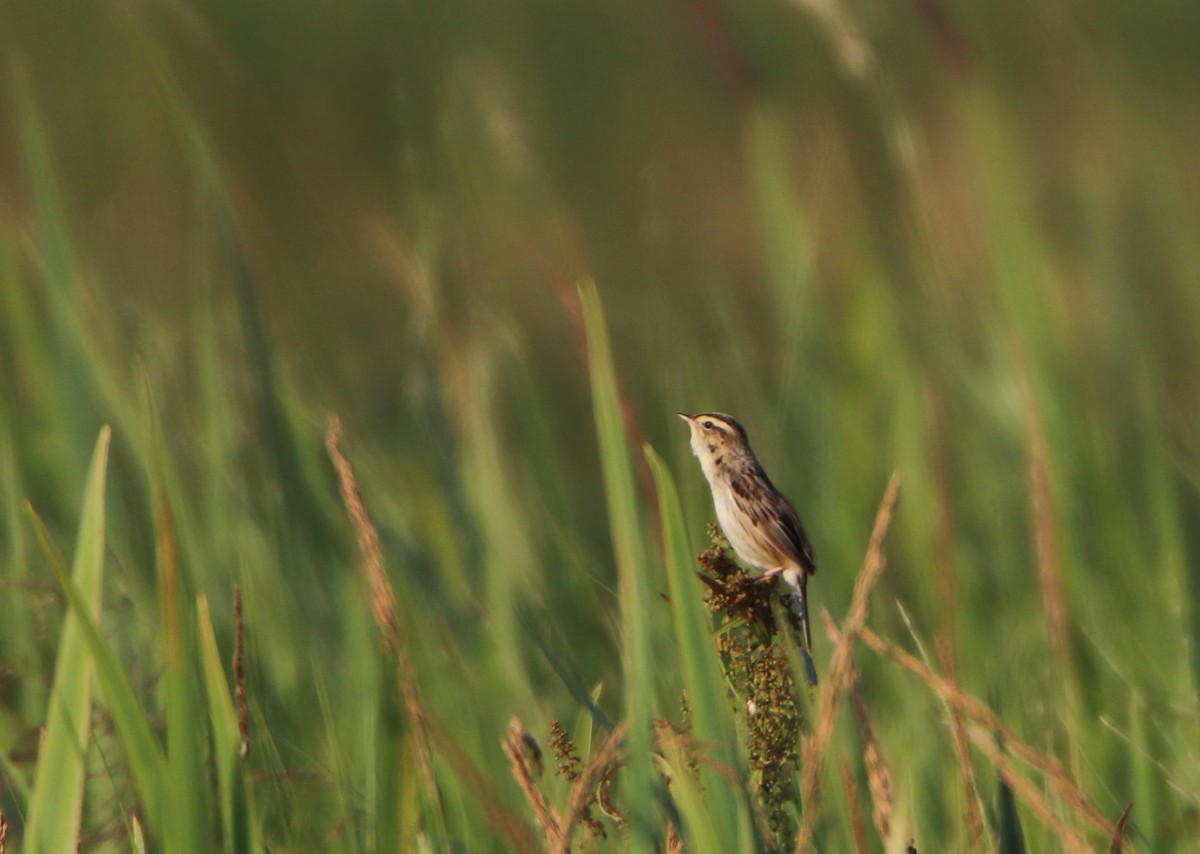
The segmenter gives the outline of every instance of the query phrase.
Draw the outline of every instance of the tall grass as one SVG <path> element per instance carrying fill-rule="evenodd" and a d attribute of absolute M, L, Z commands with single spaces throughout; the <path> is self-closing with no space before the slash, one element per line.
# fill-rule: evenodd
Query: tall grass
<path fill-rule="evenodd" d="M 93 663 L 80 623 L 98 612 L 103 571 L 104 525 L 103 491 L 110 433 L 105 429 L 98 441 L 89 475 L 72 577 L 68 584 L 77 586 L 81 613 L 72 615 L 65 621 L 54 670 L 55 680 L 47 701 L 49 707 L 45 740 L 40 750 L 29 806 L 26 843 L 31 850 L 67 850 L 79 837 L 84 788 L 86 745 L 89 739 L 89 721 L 91 716 Z M 57 563 L 62 562 L 56 552 L 51 557 Z M 60 566 L 59 571 L 65 580 L 65 569 Z"/>
<path fill-rule="evenodd" d="M 795 501 L 817 548 L 812 604 L 833 616 L 815 651 L 822 685 L 803 711 L 796 823 L 815 850 L 1188 850 L 1200 807 L 1198 692 L 1200 306 L 1194 147 L 1195 14 L 1182 3 L 1169 27 L 1153 10 L 782 4 L 505 4 L 486 12 L 455 3 L 273 11 L 230 6 L 81 9 L 77 32 L 35 8 L 0 18 L 0 529 L 0 837 L 9 850 L 510 850 L 517 848 L 756 850 L 770 845 L 744 715 L 722 672 L 697 570 L 711 500 L 673 411 L 719 408 L 742 420 L 773 479 Z M 853 593 L 887 474 L 898 468 L 905 481 L 871 595 Z"/>

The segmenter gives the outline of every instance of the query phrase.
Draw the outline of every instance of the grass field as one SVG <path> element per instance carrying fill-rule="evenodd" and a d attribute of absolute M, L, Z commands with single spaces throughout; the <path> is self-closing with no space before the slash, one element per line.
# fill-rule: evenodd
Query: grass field
<path fill-rule="evenodd" d="M 0 4 L 0 847 L 0 851 L 906 851 L 1196 851 L 1200 831 L 1200 126 L 1200 7 L 1182 2 L 1074 6 L 682 0 L 672 4 L 602 2 L 191 4 Z M 820 687 L 805 691 L 794 645 L 766 603 L 754 621 L 707 607 L 710 585 L 741 584 L 710 532 L 712 501 L 675 411 L 732 412 L 806 523 L 821 569 L 809 586 Z"/>

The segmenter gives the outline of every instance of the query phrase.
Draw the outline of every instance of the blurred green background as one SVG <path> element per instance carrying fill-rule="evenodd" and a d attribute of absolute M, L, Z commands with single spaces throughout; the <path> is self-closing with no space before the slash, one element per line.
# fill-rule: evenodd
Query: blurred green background
<path fill-rule="evenodd" d="M 961 680 L 1030 741 L 1058 753 L 1109 816 L 1134 799 L 1138 839 L 1156 851 L 1186 845 L 1200 805 L 1200 621 L 1200 5 L 704 0 L 573 2 L 22 3 L 6 0 L 0 10 L 0 744 L 15 769 L 31 770 L 64 606 L 22 512 L 27 497 L 70 551 L 88 457 L 101 423 L 114 424 L 104 626 L 152 709 L 158 671 L 148 404 L 165 435 L 168 478 L 189 589 L 209 595 L 223 648 L 231 642 L 233 585 L 245 591 L 252 732 L 266 838 L 281 850 L 370 847 L 372 811 L 360 769 L 369 761 L 379 668 L 357 553 L 321 442 L 335 411 L 385 548 L 425 700 L 514 809 L 522 806 L 497 743 L 514 713 L 537 733 L 580 714 L 575 690 L 601 687 L 600 707 L 620 718 L 623 677 L 616 584 L 575 282 L 592 277 L 604 301 L 632 448 L 649 441 L 675 474 L 697 552 L 712 503 L 674 411 L 721 410 L 742 420 L 771 476 L 805 518 L 821 569 L 810 590 L 814 605 L 842 616 L 888 473 L 899 468 L 906 484 L 871 625 L 905 644 L 914 636 L 947 643 Z M 865 684 L 919 841 L 947 851 L 963 839 L 953 758 L 936 698 L 864 655 Z M 449 770 L 448 836 L 471 851 L 503 847 Z M 129 796 L 118 769 L 84 814 L 96 846 L 120 839 Z M 666 602 L 650 631 L 662 714 L 678 708 L 679 679 Z M 649 473 L 641 468 L 648 534 L 657 535 Z M 649 590 L 667 591 L 655 560 Z"/>

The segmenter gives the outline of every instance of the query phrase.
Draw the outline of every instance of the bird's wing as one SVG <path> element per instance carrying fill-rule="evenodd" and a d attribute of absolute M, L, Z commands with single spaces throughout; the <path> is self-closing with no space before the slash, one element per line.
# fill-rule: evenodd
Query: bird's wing
<path fill-rule="evenodd" d="M 740 477 L 733 477 L 731 484 L 738 507 L 756 526 L 765 528 L 771 536 L 772 542 L 778 544 L 787 556 L 808 574 L 816 574 L 815 556 L 798 515 L 788 500 L 774 489 L 766 475 L 760 472 L 760 478 L 753 481 Z M 756 494 L 765 489 L 766 493 Z"/>
<path fill-rule="evenodd" d="M 802 524 L 796 511 L 788 501 L 780 496 L 781 500 L 777 507 L 774 522 L 784 532 L 789 543 L 795 551 L 793 557 L 802 568 L 809 574 L 815 574 L 816 568 L 815 556 Z"/>

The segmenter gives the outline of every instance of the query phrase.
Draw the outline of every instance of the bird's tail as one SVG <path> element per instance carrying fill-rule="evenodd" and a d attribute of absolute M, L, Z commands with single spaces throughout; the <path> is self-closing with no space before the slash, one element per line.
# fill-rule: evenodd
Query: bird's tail
<path fill-rule="evenodd" d="M 812 648 L 811 628 L 806 599 L 806 589 L 807 575 L 798 569 L 790 569 L 783 573 L 784 577 L 790 588 L 801 623 L 801 627 L 804 641 L 803 652 L 808 678 L 811 685 L 815 687 L 818 683 L 815 667 L 811 654 Z"/>

